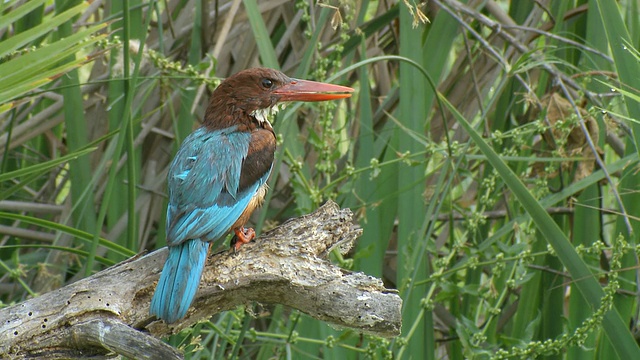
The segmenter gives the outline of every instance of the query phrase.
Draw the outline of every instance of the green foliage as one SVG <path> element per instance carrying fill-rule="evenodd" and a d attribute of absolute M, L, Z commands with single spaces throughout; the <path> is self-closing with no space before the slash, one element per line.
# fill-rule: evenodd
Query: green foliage
<path fill-rule="evenodd" d="M 252 219 L 258 232 L 313 209 L 330 198 L 353 210 L 364 233 L 355 252 L 337 260 L 345 268 L 380 277 L 403 296 L 403 335 L 393 340 L 332 328 L 295 310 L 258 304 L 217 315 L 166 340 L 184 351 L 187 359 L 255 358 L 400 359 L 506 359 L 511 358 L 640 359 L 637 340 L 639 227 L 638 166 L 640 99 L 637 2 L 604 0 L 547 2 L 495 1 L 429 1 L 429 8 L 407 1 L 285 2 L 276 7 L 253 0 L 234 2 L 129 0 L 91 7 L 88 1 L 3 1 L 0 19 L 0 282 L 0 302 L 10 304 L 76 280 L 142 251 L 164 246 L 165 176 L 172 156 L 181 141 L 202 119 L 210 91 L 222 77 L 259 64 L 282 69 L 292 76 L 344 84 L 357 88 L 354 97 L 346 101 L 288 106 L 273 123 L 280 143 L 266 204 Z"/>

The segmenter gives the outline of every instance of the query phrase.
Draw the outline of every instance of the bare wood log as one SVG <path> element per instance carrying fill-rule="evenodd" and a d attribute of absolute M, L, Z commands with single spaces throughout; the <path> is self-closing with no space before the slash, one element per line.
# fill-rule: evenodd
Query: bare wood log
<path fill-rule="evenodd" d="M 256 242 L 245 245 L 236 255 L 226 251 L 211 255 L 206 265 L 195 301 L 184 319 L 169 325 L 149 315 L 149 303 L 167 254 L 166 249 L 123 262 L 80 281 L 4 309 L 0 310 L 0 358 L 25 359 L 113 358 L 119 355 L 140 359 L 179 359 L 183 355 L 158 339 L 188 327 L 219 312 L 252 302 L 283 304 L 302 311 L 313 317 L 335 325 L 387 337 L 399 336 L 401 323 L 401 299 L 394 290 L 385 289 L 380 280 L 360 273 L 348 272 L 333 265 L 327 259 L 327 255 L 335 246 L 346 252 L 363 230 L 352 223 L 352 212 L 348 209 L 340 209 L 334 202 L 329 202 L 313 213 L 287 222 L 258 238 Z"/>

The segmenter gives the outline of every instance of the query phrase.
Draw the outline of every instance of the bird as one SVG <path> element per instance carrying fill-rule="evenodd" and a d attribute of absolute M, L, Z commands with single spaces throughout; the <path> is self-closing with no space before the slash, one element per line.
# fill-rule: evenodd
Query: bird
<path fill-rule="evenodd" d="M 253 241 L 256 232 L 251 228 L 244 228 L 251 214 L 257 208 L 261 206 L 268 189 L 267 181 L 272 171 L 276 148 L 276 136 L 269 119 L 283 103 L 294 101 L 310 102 L 343 99 L 350 97 L 354 89 L 343 86 L 292 78 L 277 70 L 268 68 L 251 68 L 237 73 L 222 81 L 212 94 L 201 126 L 186 137 L 179 148 L 170 166 L 167 181 L 169 202 L 166 215 L 166 237 L 168 248 L 168 256 L 163 268 L 150 305 L 150 314 L 170 324 L 184 318 L 195 297 L 209 250 L 219 246 L 229 233 L 233 233 L 232 248 L 237 252 L 243 244 Z"/>

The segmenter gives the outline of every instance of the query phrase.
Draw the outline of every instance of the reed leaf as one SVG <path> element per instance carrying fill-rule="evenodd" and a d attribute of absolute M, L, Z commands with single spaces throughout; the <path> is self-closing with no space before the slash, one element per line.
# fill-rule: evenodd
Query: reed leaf
<path fill-rule="evenodd" d="M 599 284 L 593 277 L 591 272 L 559 227 L 525 187 L 518 177 L 497 155 L 490 145 L 486 143 L 472 126 L 442 95 L 440 99 L 473 140 L 499 174 L 530 216 L 545 239 L 553 248 L 558 257 L 574 279 L 574 284 L 591 307 L 595 309 L 599 306 L 604 294 Z M 603 327 L 617 354 L 621 358 L 632 358 L 640 356 L 640 349 L 628 330 L 619 313 L 614 309 L 606 313 L 603 320 Z"/>

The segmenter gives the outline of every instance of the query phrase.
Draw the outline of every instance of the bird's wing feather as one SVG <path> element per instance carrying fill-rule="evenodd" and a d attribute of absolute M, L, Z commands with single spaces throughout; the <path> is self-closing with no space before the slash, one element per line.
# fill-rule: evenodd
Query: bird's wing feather
<path fill-rule="evenodd" d="M 187 137 L 175 157 L 170 169 L 168 180 L 169 192 L 169 208 L 167 212 L 167 244 L 176 245 L 188 239 L 201 238 L 208 241 L 217 240 L 225 234 L 242 213 L 257 190 L 268 178 L 268 172 L 256 182 L 239 190 L 240 179 L 243 162 L 248 153 L 251 136 L 249 132 L 237 132 L 234 128 L 212 131 L 200 128 Z"/>

